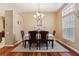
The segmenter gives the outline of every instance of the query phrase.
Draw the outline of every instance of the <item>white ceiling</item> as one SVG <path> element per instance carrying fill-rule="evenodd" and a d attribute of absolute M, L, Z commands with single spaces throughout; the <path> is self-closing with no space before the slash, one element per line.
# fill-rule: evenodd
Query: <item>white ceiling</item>
<path fill-rule="evenodd" d="M 15 10 L 22 13 L 23 12 L 34 12 L 38 10 L 38 4 L 36 3 L 13 3 L 9 5 L 12 6 L 14 9 L 15 7 Z M 65 4 L 63 3 L 40 3 L 39 6 L 40 11 L 43 12 L 55 12 L 59 10 L 59 8 L 60 8 Z"/>
<path fill-rule="evenodd" d="M 18 13 L 29 12 L 34 12 L 38 11 L 38 4 L 36 3 L 0 3 L 0 15 L 4 14 L 4 11 L 7 10 L 14 10 L 18 12 Z M 59 8 L 60 8 L 65 4 L 63 3 L 40 3 L 39 8 L 41 12 L 55 12 L 59 10 Z"/>

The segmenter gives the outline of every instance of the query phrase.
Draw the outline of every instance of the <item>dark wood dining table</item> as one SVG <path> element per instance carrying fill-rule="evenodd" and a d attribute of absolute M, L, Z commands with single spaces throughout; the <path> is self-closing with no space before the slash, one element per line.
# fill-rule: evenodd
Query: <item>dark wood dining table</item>
<path fill-rule="evenodd" d="M 49 34 L 49 37 L 47 41 L 48 41 L 49 44 L 51 42 L 52 43 L 51 47 L 53 48 L 54 42 L 54 36 L 51 34 Z M 24 36 L 24 47 L 26 47 L 26 42 L 29 42 L 29 36 L 30 35 L 26 34 Z M 39 42 L 39 39 L 36 40 Z"/>

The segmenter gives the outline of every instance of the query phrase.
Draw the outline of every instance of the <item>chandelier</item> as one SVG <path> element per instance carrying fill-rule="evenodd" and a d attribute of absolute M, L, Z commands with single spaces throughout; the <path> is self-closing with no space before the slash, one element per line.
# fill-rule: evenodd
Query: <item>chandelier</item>
<path fill-rule="evenodd" d="M 38 8 L 34 15 L 33 16 L 36 21 L 37 21 L 37 25 L 33 28 L 36 29 L 39 31 L 41 30 L 43 25 L 42 24 L 42 20 L 45 15 L 44 14 L 40 12 L 40 5 L 39 2 L 37 6 Z"/>
<path fill-rule="evenodd" d="M 44 17 L 44 14 L 39 12 L 35 12 L 37 13 L 33 15 L 34 18 L 38 20 L 39 20 Z"/>
<path fill-rule="evenodd" d="M 43 18 L 44 16 L 44 14 L 40 12 L 40 4 L 38 2 L 38 11 L 36 11 L 36 13 L 32 16 L 37 20 L 39 20 Z"/>

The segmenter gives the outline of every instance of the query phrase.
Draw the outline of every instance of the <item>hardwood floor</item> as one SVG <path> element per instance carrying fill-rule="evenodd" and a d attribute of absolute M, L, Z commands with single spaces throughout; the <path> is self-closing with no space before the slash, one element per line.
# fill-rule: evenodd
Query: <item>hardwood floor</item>
<path fill-rule="evenodd" d="M 14 48 L 18 46 L 20 44 L 18 44 L 13 47 L 5 47 L 0 49 L 0 56 L 79 56 L 79 54 L 76 53 L 71 50 L 69 51 L 71 52 L 11 52 Z"/>

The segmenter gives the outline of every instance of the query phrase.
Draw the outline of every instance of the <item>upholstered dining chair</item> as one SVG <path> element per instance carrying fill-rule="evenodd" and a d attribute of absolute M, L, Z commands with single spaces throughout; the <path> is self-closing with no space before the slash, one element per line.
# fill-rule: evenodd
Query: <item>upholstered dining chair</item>
<path fill-rule="evenodd" d="M 2 33 L 0 33 L 0 43 L 2 40 Z"/>
<path fill-rule="evenodd" d="M 30 31 L 28 32 L 29 34 L 29 50 L 31 47 L 31 45 L 35 43 L 36 45 L 37 46 L 38 46 L 38 42 L 37 37 L 38 32 L 36 31 Z"/>
<path fill-rule="evenodd" d="M 5 32 L 3 31 L 1 32 L 0 33 L 0 42 L 1 42 L 3 37 L 5 37 Z"/>
<path fill-rule="evenodd" d="M 24 39 L 24 32 L 25 31 L 21 30 L 22 41 L 24 49 L 26 47 Z"/>
<path fill-rule="evenodd" d="M 53 34 L 55 37 L 56 32 L 54 29 Z"/>
<path fill-rule="evenodd" d="M 48 40 L 47 42 L 48 38 L 48 33 L 50 32 L 46 31 L 42 31 L 38 32 L 40 33 L 40 38 L 39 43 L 39 47 L 40 49 L 40 44 L 46 44 L 47 50 L 48 48 Z"/>
<path fill-rule="evenodd" d="M 2 31 L 2 37 L 5 37 L 5 31 Z"/>
<path fill-rule="evenodd" d="M 55 30 L 53 31 L 54 41 L 55 41 L 56 30 L 55 32 Z"/>

